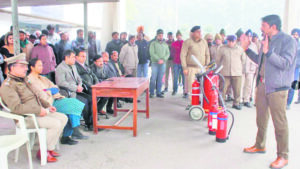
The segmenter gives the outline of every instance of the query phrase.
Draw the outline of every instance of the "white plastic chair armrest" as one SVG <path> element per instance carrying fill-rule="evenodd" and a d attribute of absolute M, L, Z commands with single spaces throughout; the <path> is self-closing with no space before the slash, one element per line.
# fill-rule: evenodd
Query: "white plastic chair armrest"
<path fill-rule="evenodd" d="M 26 129 L 25 121 L 23 116 L 17 115 L 11 113 L 3 112 L 5 111 L 0 111 L 0 117 L 2 117 L 10 119 L 17 120 L 20 126 L 20 129 L 23 131 L 27 130 Z"/>
<path fill-rule="evenodd" d="M 26 116 L 30 116 L 32 118 L 34 125 L 36 129 L 40 129 L 39 128 L 35 114 L 25 114 Z"/>

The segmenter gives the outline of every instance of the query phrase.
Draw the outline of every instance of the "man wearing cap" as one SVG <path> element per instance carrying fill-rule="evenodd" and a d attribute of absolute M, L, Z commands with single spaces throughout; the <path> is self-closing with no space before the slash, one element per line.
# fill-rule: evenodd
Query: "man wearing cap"
<path fill-rule="evenodd" d="M 184 75 L 187 76 L 187 81 L 188 93 L 191 93 L 192 87 L 192 83 L 194 82 L 195 78 L 195 74 L 199 73 L 200 72 L 200 68 L 199 67 L 192 58 L 192 55 L 204 66 L 208 64 L 210 62 L 210 58 L 209 49 L 207 43 L 201 36 L 201 31 L 200 26 L 194 26 L 191 30 L 191 38 L 188 39 L 184 41 L 181 52 L 180 57 Z"/>
<path fill-rule="evenodd" d="M 68 120 L 67 116 L 61 113 L 56 113 L 56 108 L 50 105 L 47 101 L 40 98 L 36 91 L 26 76 L 28 68 L 28 64 L 25 59 L 25 55 L 23 52 L 22 54 L 12 57 L 5 59 L 8 65 L 8 69 L 9 71 L 7 79 L 5 80 L 0 89 L 0 95 L 4 103 L 11 111 L 11 113 L 22 115 L 29 114 L 35 114 L 39 127 L 47 129 L 47 147 L 48 151 L 47 162 L 56 162 L 56 157 L 60 155 L 53 151 L 66 124 Z M 27 127 L 30 128 L 34 128 L 34 124 L 32 120 L 28 117 L 26 117 Z M 39 151 L 37 156 L 40 157 Z"/>
<path fill-rule="evenodd" d="M 137 75 L 137 67 L 139 62 L 138 53 L 138 47 L 135 42 L 135 40 L 136 40 L 134 35 L 131 35 L 130 34 L 128 43 L 125 44 L 121 49 L 121 50 L 119 58 L 120 63 L 123 65 L 125 73 L 125 76 L 131 75 L 129 76 L 136 77 Z"/>
<path fill-rule="evenodd" d="M 238 110 L 241 110 L 240 101 L 242 78 L 243 67 L 245 63 L 246 57 L 246 55 L 244 51 L 240 46 L 236 44 L 236 37 L 233 35 L 228 35 L 227 40 L 228 44 L 221 47 L 217 53 L 217 56 L 216 61 L 217 65 L 223 65 L 223 68 L 220 73 L 224 76 L 225 80 L 224 89 L 226 92 L 228 88 L 231 84 L 233 90 L 234 98 L 233 106 L 232 107 Z M 225 100 L 225 95 L 223 91 L 223 97 Z"/>
<path fill-rule="evenodd" d="M 243 71 L 243 87 L 242 91 L 243 101 L 244 106 L 248 107 L 249 109 L 251 106 L 250 99 L 252 95 L 253 91 L 253 85 L 256 85 L 253 83 L 256 71 L 258 67 L 256 63 L 254 63 L 247 55 L 245 65 Z M 250 44 L 249 48 L 257 54 L 258 54 L 258 50 L 256 45 L 253 43 L 252 42 L 252 32 L 249 28 L 249 30 L 247 30 L 245 34 L 251 43 Z"/>
<path fill-rule="evenodd" d="M 220 34 L 216 34 L 215 37 L 214 43 L 216 43 L 210 48 L 210 52 L 211 60 L 216 60 L 217 52 L 223 44 L 222 43 L 222 36 Z"/>
<path fill-rule="evenodd" d="M 270 168 L 275 169 L 280 169 L 284 167 L 288 164 L 289 142 L 289 134 L 288 123 L 286 115 L 286 108 L 288 92 L 294 77 L 296 49 L 296 41 L 290 36 L 282 32 L 281 31 L 281 21 L 279 15 L 269 15 L 262 18 L 261 30 L 265 36 L 262 42 L 262 47 L 260 50 L 258 55 L 249 48 L 250 43 L 249 39 L 242 37 L 241 45 L 245 50 L 247 54 L 253 61 L 259 65 L 257 81 L 256 108 L 257 115 L 256 122 L 258 129 L 254 146 L 248 147 L 244 149 L 244 153 L 265 153 L 266 149 L 266 139 L 269 117 L 271 115 L 275 130 L 275 136 L 277 143 L 277 159 L 271 163 Z"/>
<path fill-rule="evenodd" d="M 162 83 L 162 79 L 165 72 L 166 66 L 166 64 L 165 64 L 168 59 L 170 55 L 170 53 L 168 45 L 163 40 L 163 31 L 162 29 L 158 29 L 156 39 L 152 42 L 150 44 L 149 50 L 151 62 L 152 73 L 150 81 L 150 98 L 154 98 L 154 91 L 156 87 L 156 96 L 160 98 L 164 97 L 161 91 Z"/>
<path fill-rule="evenodd" d="M 174 71 L 173 70 L 173 57 L 171 51 L 171 46 L 174 41 L 173 33 L 172 32 L 168 32 L 167 36 L 168 40 L 166 42 L 168 45 L 170 53 L 170 55 L 167 61 L 166 60 L 166 65 L 165 80 L 165 88 L 164 92 L 168 92 L 169 76 L 170 72 Z"/>

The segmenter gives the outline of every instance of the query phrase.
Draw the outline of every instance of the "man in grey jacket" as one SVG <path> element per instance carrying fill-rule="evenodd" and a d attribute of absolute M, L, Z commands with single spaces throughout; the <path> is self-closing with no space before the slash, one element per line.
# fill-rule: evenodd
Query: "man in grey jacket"
<path fill-rule="evenodd" d="M 92 120 L 92 100 L 91 96 L 87 95 L 88 94 L 83 93 L 82 80 L 79 75 L 76 68 L 75 63 L 75 52 L 71 50 L 66 50 L 64 54 L 64 59 L 57 67 L 55 73 L 56 84 L 62 89 L 66 89 L 71 93 L 70 97 L 77 98 L 79 100 L 85 104 L 85 106 L 82 114 L 85 121 L 85 123 L 87 130 L 93 131 Z M 61 94 L 67 96 L 65 97 L 69 97 L 66 93 L 62 91 L 66 91 L 65 90 L 61 90 L 61 93 Z"/>
<path fill-rule="evenodd" d="M 257 119 L 256 119 L 258 130 L 256 138 L 256 142 L 254 146 L 244 149 L 244 153 L 265 153 L 266 149 L 265 149 L 267 129 L 269 117 L 269 113 L 271 114 L 275 130 L 277 145 L 277 159 L 269 166 L 274 169 L 282 168 L 288 164 L 288 124 L 286 114 L 286 108 L 288 92 L 292 82 L 295 68 L 296 42 L 292 37 L 282 32 L 281 31 L 281 21 L 278 15 L 269 15 L 262 18 L 262 24 L 261 29 L 265 37 L 262 43 L 262 47 L 258 55 L 249 49 L 248 49 L 250 42 L 244 37 L 241 38 L 241 45 L 245 50 L 247 54 L 253 61 L 259 65 L 257 81 L 258 82 L 256 98 L 256 105 Z"/>

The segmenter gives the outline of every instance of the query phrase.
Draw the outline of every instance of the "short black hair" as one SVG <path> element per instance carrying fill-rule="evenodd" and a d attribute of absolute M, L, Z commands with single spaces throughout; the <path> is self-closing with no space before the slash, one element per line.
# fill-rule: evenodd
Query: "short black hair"
<path fill-rule="evenodd" d="M 280 17 L 277 15 L 268 15 L 264 17 L 263 16 L 262 21 L 267 23 L 271 26 L 275 25 L 278 31 L 281 31 L 281 27 L 282 25 Z"/>
<path fill-rule="evenodd" d="M 50 31 L 50 30 L 55 29 L 54 26 L 49 24 L 48 26 L 47 24 L 47 30 Z"/>
<path fill-rule="evenodd" d="M 86 49 L 84 47 L 80 47 L 77 49 L 75 49 L 75 53 L 77 57 L 78 56 L 80 52 L 86 52 Z"/>
<path fill-rule="evenodd" d="M 33 34 L 32 33 L 29 37 L 29 39 L 37 39 L 37 37 Z"/>
<path fill-rule="evenodd" d="M 120 34 L 117 32 L 113 32 L 112 35 L 113 36 L 116 34 Z"/>
<path fill-rule="evenodd" d="M 47 36 L 49 35 L 49 31 L 45 29 L 41 31 L 41 33 Z"/>
<path fill-rule="evenodd" d="M 74 51 L 69 49 L 70 50 L 65 50 L 63 55 L 63 59 L 64 61 L 66 57 L 70 57 L 72 53 L 75 54 L 75 52 Z"/>
<path fill-rule="evenodd" d="M 96 55 L 94 59 L 93 60 L 94 62 L 99 59 L 103 57 L 100 55 Z"/>
<path fill-rule="evenodd" d="M 65 32 L 62 32 L 59 34 L 60 36 L 61 39 L 64 34 L 65 36 Z"/>
<path fill-rule="evenodd" d="M 130 40 L 136 37 L 133 35 L 129 35 L 128 41 L 129 40 Z"/>
<path fill-rule="evenodd" d="M 30 60 L 28 65 L 29 73 L 33 72 L 32 71 L 31 67 L 35 67 L 36 64 L 39 59 L 38 58 L 34 58 Z"/>
<path fill-rule="evenodd" d="M 83 29 L 78 29 L 77 32 L 78 35 L 80 32 L 83 32 Z"/>
<path fill-rule="evenodd" d="M 40 41 L 42 37 L 47 37 L 47 35 L 43 34 L 41 34 L 39 38 Z"/>

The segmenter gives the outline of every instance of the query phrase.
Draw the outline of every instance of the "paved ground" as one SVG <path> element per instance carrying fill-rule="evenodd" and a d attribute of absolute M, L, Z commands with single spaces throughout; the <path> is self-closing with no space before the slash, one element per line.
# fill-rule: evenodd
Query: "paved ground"
<path fill-rule="evenodd" d="M 245 108 L 241 111 L 231 110 L 235 113 L 236 122 L 229 140 L 224 144 L 216 143 L 214 137 L 207 134 L 206 122 L 195 122 L 190 120 L 188 116 L 188 112 L 184 110 L 186 102 L 179 94 L 176 96 L 171 96 L 169 91 L 165 99 L 155 98 L 150 100 L 151 110 L 150 119 L 146 119 L 144 115 L 140 114 L 138 118 L 138 136 L 134 138 L 131 131 L 108 130 L 99 132 L 98 136 L 91 133 L 84 133 L 90 136 L 90 140 L 80 141 L 79 145 L 71 146 L 60 145 L 60 152 L 62 155 L 57 163 L 48 164 L 42 168 L 39 164 L 39 161 L 33 156 L 34 168 L 53 169 L 142 169 L 226 169 L 260 169 L 269 168 L 269 164 L 276 158 L 276 145 L 273 126 L 270 119 L 267 141 L 267 153 L 263 154 L 251 155 L 242 153 L 243 147 L 253 145 L 255 138 L 256 131 L 255 116 L 255 108 Z M 290 133 L 290 161 L 289 166 L 285 169 L 299 169 L 300 165 L 297 160 L 300 160 L 300 155 L 296 152 L 300 150 L 299 140 L 300 136 L 299 127 L 300 129 L 300 105 L 293 105 L 292 109 L 287 113 L 289 121 Z M 13 163 L 13 152 L 9 156 L 9 163 L 10 169 L 23 169 L 27 168 L 27 158 L 23 147 L 20 159 L 18 163 Z M 0 118 L 0 124 L 2 128 L 13 128 L 7 122 Z M 99 120 L 104 123 L 115 121 L 119 118 L 112 118 L 109 120 Z M 9 129 L 0 129 L 1 134 L 9 132 Z M 38 148 L 36 145 L 32 154 L 35 154 Z M 124 124 L 130 124 L 131 117 Z M 142 100 L 140 108 L 145 104 Z"/>

